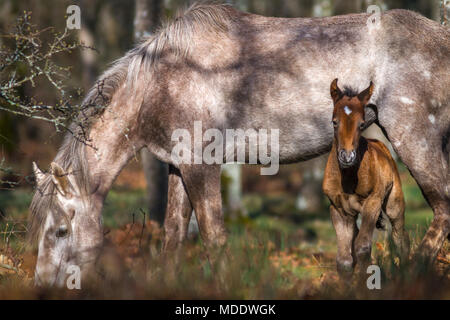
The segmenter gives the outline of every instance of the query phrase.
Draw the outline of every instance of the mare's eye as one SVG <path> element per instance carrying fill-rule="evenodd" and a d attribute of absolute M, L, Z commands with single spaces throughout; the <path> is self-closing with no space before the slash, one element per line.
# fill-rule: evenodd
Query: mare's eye
<path fill-rule="evenodd" d="M 334 127 L 337 127 L 338 123 L 337 120 L 333 119 L 332 122 Z"/>
<path fill-rule="evenodd" d="M 56 237 L 60 238 L 64 237 L 68 234 L 68 230 L 66 226 L 62 226 L 58 228 L 56 232 Z"/>
<path fill-rule="evenodd" d="M 365 125 L 365 122 L 362 122 L 359 127 L 361 130 L 364 129 Z"/>

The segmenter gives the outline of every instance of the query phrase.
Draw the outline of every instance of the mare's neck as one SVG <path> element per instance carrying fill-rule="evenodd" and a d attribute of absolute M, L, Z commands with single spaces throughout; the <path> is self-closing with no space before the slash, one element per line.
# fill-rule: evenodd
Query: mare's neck
<path fill-rule="evenodd" d="M 138 131 L 138 121 L 139 109 L 142 103 L 143 90 L 138 94 L 131 96 L 129 91 L 126 86 L 122 85 L 114 95 L 108 107 L 102 114 L 97 121 L 94 122 L 90 130 L 90 137 L 92 141 L 93 148 L 87 146 L 86 155 L 89 165 L 89 172 L 98 190 L 98 194 L 105 197 L 116 178 L 131 158 L 136 157 L 137 153 L 145 145 Z"/>

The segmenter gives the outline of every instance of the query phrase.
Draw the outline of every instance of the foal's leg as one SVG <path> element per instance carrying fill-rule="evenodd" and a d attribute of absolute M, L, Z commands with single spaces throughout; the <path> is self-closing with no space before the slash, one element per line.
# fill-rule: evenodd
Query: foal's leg
<path fill-rule="evenodd" d="M 169 165 L 168 194 L 168 199 L 165 219 L 164 224 L 164 233 L 165 233 L 163 245 L 163 251 L 171 251 L 177 249 L 184 241 L 187 235 L 189 223 L 192 212 L 192 207 L 190 202 L 181 177 L 180 171 L 172 165 Z"/>
<path fill-rule="evenodd" d="M 227 239 L 224 223 L 222 209 L 222 202 L 220 188 L 220 165 L 180 165 L 180 171 L 190 200 L 194 208 L 199 226 L 200 234 L 207 247 L 220 246 L 224 245 Z"/>
<path fill-rule="evenodd" d="M 395 245 L 401 256 L 402 262 L 408 258 L 409 252 L 409 240 L 408 233 L 404 230 L 405 214 L 405 204 L 400 182 L 394 182 L 392 189 L 389 195 L 386 203 L 385 212 L 389 219 L 391 223 L 392 227 L 392 237 Z"/>
<path fill-rule="evenodd" d="M 367 198 L 363 206 L 361 214 L 362 219 L 361 224 L 358 235 L 355 241 L 355 253 L 357 261 L 360 271 L 365 272 L 365 267 L 370 263 L 371 259 L 371 253 L 373 233 L 376 225 L 376 222 L 380 214 L 382 205 L 382 197 L 375 193 Z"/>
<path fill-rule="evenodd" d="M 345 214 L 342 210 L 338 209 L 332 204 L 330 208 L 331 219 L 336 232 L 337 242 L 337 259 L 336 257 L 337 270 L 341 276 L 347 277 L 352 274 L 354 265 L 355 265 L 356 261 L 353 256 L 353 243 L 358 232 L 356 221 L 356 217 Z"/>

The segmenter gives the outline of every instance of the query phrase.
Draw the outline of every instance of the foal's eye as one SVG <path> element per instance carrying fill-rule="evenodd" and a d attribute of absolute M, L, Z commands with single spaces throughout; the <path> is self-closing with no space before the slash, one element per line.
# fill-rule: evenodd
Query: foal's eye
<path fill-rule="evenodd" d="M 362 122 L 359 127 L 361 130 L 364 129 L 365 125 L 365 122 Z"/>
<path fill-rule="evenodd" d="M 58 228 L 56 232 L 56 237 L 60 238 L 64 237 L 68 234 L 68 230 L 66 226 L 62 226 Z"/>
<path fill-rule="evenodd" d="M 334 127 L 337 127 L 338 123 L 336 119 L 335 121 L 333 118 L 332 122 Z"/>

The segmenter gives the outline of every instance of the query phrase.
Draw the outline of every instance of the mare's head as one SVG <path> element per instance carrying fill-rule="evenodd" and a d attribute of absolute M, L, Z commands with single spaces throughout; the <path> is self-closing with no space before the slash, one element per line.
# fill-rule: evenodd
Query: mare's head
<path fill-rule="evenodd" d="M 49 171 L 44 173 L 33 163 L 34 174 L 36 178 L 37 186 L 32 202 L 29 229 L 30 240 L 38 243 L 38 254 L 35 272 L 35 283 L 39 285 L 52 286 L 64 286 L 68 276 L 74 275 L 80 271 L 80 278 L 89 274 L 93 267 L 103 240 L 102 223 L 99 219 L 97 211 L 101 209 L 99 201 L 95 201 L 95 194 L 87 192 L 81 185 L 82 179 L 71 169 L 64 170 L 59 164 L 53 162 Z"/>
<path fill-rule="evenodd" d="M 357 158 L 357 152 L 362 131 L 365 127 L 365 109 L 373 92 L 374 85 L 371 81 L 368 88 L 359 93 L 353 93 L 349 91 L 342 92 L 337 85 L 338 78 L 331 83 L 330 91 L 334 106 L 332 121 L 334 128 L 335 145 L 340 166 L 345 168 L 355 165 Z"/>

